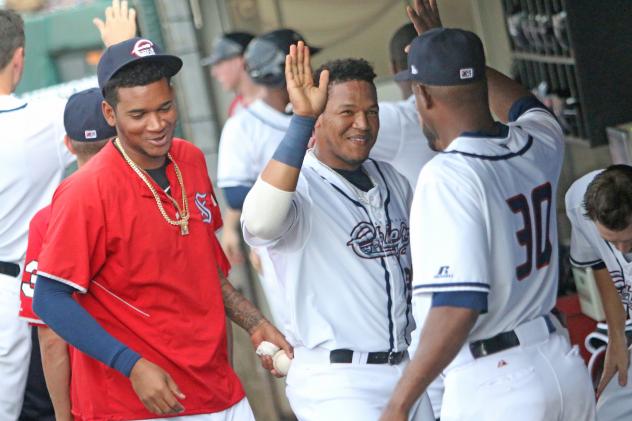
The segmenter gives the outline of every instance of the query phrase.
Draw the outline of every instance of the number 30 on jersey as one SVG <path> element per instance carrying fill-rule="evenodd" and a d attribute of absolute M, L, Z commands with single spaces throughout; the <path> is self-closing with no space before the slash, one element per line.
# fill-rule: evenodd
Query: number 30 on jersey
<path fill-rule="evenodd" d="M 512 212 L 521 215 L 523 220 L 523 227 L 516 232 L 517 241 L 525 250 L 526 256 L 525 261 L 516 267 L 516 277 L 520 281 L 528 277 L 531 273 L 535 262 L 536 270 L 548 266 L 552 252 L 552 246 L 549 235 L 551 214 L 552 192 L 552 185 L 548 182 L 534 188 L 529 198 L 521 193 L 506 200 Z"/>

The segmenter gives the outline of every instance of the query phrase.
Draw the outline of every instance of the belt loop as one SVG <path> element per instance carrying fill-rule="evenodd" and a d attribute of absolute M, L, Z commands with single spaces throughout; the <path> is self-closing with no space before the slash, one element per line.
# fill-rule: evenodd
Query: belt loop
<path fill-rule="evenodd" d="M 355 364 L 366 364 L 367 358 L 368 353 L 354 351 L 352 357 L 352 363 Z"/>
<path fill-rule="evenodd" d="M 542 316 L 518 326 L 514 330 L 519 340 L 521 345 L 529 345 L 545 341 L 549 337 L 550 331 L 550 321 L 547 321 L 546 317 Z"/>

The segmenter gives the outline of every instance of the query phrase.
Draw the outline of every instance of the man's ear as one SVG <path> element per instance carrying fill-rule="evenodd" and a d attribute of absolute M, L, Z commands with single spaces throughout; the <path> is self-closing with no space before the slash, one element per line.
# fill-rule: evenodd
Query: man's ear
<path fill-rule="evenodd" d="M 24 47 L 18 47 L 14 52 L 9 65 L 13 68 L 13 80 L 11 81 L 13 85 L 13 89 L 15 89 L 19 83 L 23 74 L 25 57 L 25 52 Z"/>
<path fill-rule="evenodd" d="M 64 143 L 69 152 L 73 155 L 76 155 L 76 152 L 74 148 L 71 140 L 69 136 L 67 135 L 68 134 L 64 135 Z"/>
<path fill-rule="evenodd" d="M 104 116 L 105 119 L 110 126 L 115 127 L 116 125 L 116 116 L 114 108 L 106 101 L 104 99 L 102 102 L 102 112 Z"/>
<path fill-rule="evenodd" d="M 428 88 L 421 84 L 417 83 L 413 83 L 412 87 L 417 101 L 419 109 L 430 109 L 434 107 L 434 101 L 430 92 Z"/>
<path fill-rule="evenodd" d="M 318 128 L 322 127 L 323 116 L 321 113 L 317 119 L 315 123 L 315 129 Z"/>

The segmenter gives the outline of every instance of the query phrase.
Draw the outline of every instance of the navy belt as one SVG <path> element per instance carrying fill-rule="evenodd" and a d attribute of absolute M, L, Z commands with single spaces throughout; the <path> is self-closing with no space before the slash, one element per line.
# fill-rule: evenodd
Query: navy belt
<path fill-rule="evenodd" d="M 368 352 L 366 364 L 382 364 L 397 365 L 402 361 L 407 353 L 407 351 L 402 351 L 398 352 Z M 330 352 L 330 363 L 351 363 L 353 360 L 353 355 L 354 351 L 346 349 L 337 349 Z"/>
<path fill-rule="evenodd" d="M 16 277 L 18 276 L 20 272 L 20 268 L 18 264 L 8 262 L 4 262 L 0 261 L 0 274 L 9 275 L 7 276 Z"/>
<path fill-rule="evenodd" d="M 514 331 L 507 331 L 499 334 L 491 338 L 476 341 L 469 344 L 470 350 L 474 358 L 479 358 L 503 351 L 510 348 L 520 345 L 520 342 L 518 337 Z M 544 317 L 549 333 L 553 333 L 555 331 L 555 327 L 547 315 Z"/>

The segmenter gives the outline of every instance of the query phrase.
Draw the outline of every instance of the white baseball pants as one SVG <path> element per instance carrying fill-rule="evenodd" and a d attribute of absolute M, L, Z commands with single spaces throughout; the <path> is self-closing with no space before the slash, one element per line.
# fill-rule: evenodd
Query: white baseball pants
<path fill-rule="evenodd" d="M 30 361 L 31 341 L 30 330 L 27 322 L 18 317 L 20 303 L 19 299 L 20 279 L 0 274 L 0 420 L 13 421 L 18 419 L 21 411 Z"/>
<path fill-rule="evenodd" d="M 445 391 L 441 415 L 441 421 L 462 421 L 466 420 L 491 421 L 595 421 L 595 409 L 594 394 L 588 372 L 576 346 L 572 348 L 563 333 L 550 333 L 545 330 L 541 336 L 536 332 L 527 332 L 526 339 L 518 335 L 522 345 L 475 360 L 466 345 L 445 373 Z"/>
<path fill-rule="evenodd" d="M 597 403 L 597 421 L 613 421 L 632 420 L 632 364 L 628 369 L 628 381 L 626 386 L 621 387 L 618 382 L 618 374 L 616 374 L 608 384 L 602 393 Z"/>
<path fill-rule="evenodd" d="M 138 420 L 141 421 L 256 421 L 246 396 L 243 399 L 224 411 L 210 414 L 200 414 L 184 416 L 164 418 L 154 418 L 147 420 Z M 185 401 L 183 405 L 187 405 Z"/>
<path fill-rule="evenodd" d="M 348 421 L 374 421 L 378 419 L 386 405 L 396 385 L 408 363 L 408 358 L 397 365 L 379 364 L 367 364 L 359 362 L 333 364 L 329 363 L 329 351 L 324 349 L 308 349 L 297 346 L 287 377 L 286 393 L 293 410 L 299 421 L 343 420 Z M 425 393 L 414 406 L 409 420 L 420 421 L 435 421 L 428 397 Z M 357 354 L 362 353 L 354 353 L 354 362 Z"/>

